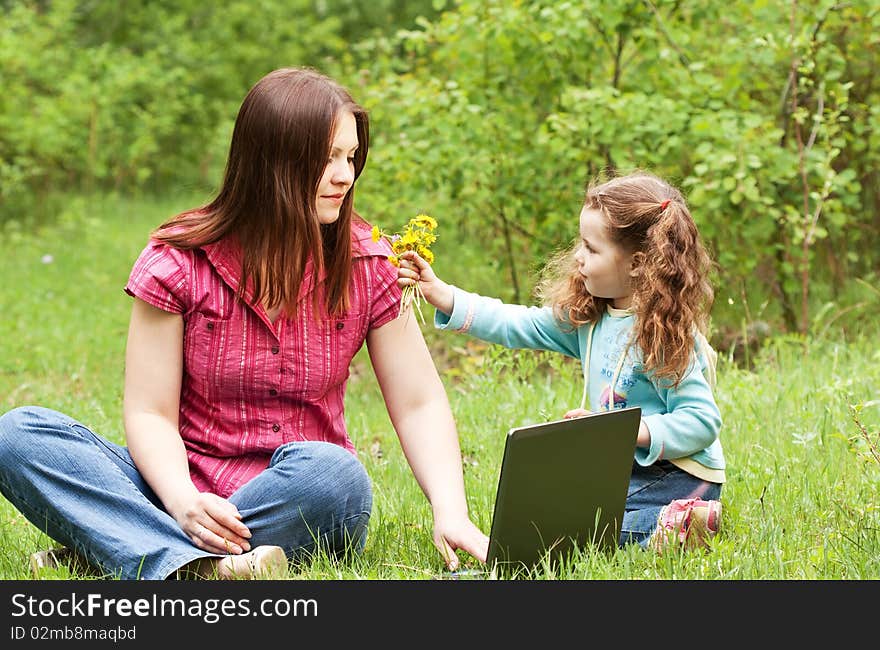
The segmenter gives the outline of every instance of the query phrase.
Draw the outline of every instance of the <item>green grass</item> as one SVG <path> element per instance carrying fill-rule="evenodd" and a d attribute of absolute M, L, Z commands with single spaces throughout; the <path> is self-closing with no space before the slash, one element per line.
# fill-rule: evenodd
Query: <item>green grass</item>
<path fill-rule="evenodd" d="M 721 357 L 717 395 L 724 419 L 722 437 L 729 468 L 724 494 L 723 530 L 709 551 L 659 555 L 629 547 L 609 554 L 586 550 L 558 568 L 541 567 L 529 577 L 563 579 L 875 579 L 880 577 L 880 465 L 872 454 L 880 441 L 880 360 L 877 330 L 844 340 L 831 330 L 820 339 L 776 338 L 758 352 L 753 373 L 736 367 L 730 359 Z M 164 202 L 109 199 L 72 199 L 54 225 L 28 229 L 13 225 L 0 231 L 0 306 L 0 411 L 31 403 L 69 413 L 111 439 L 122 442 L 121 407 L 124 346 L 131 300 L 121 290 L 151 228 L 173 212 L 194 205 L 200 198 L 187 197 Z M 554 419 L 579 402 L 581 386 L 577 362 L 554 355 L 489 347 L 462 336 L 425 331 L 444 379 L 460 433 L 468 498 L 473 520 L 488 533 L 505 432 L 511 426 Z M 429 579 L 442 576 L 445 568 L 431 542 L 431 512 L 405 461 L 363 350 L 356 358 L 346 404 L 347 426 L 374 484 L 374 510 L 364 555 L 341 563 L 322 557 L 289 570 L 293 579 Z M 27 555 L 52 543 L 0 497 L 0 579 L 29 579 Z M 46 576 L 59 579 L 83 577 L 62 568 Z M 462 553 L 463 565 L 473 567 L 477 564 Z"/>

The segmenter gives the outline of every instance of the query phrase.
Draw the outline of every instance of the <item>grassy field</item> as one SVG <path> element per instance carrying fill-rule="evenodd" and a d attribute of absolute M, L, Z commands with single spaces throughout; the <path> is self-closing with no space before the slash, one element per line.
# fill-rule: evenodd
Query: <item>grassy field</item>
<path fill-rule="evenodd" d="M 857 336 L 825 330 L 821 337 L 808 340 L 791 337 L 771 339 L 757 355 L 754 371 L 742 370 L 722 354 L 717 395 L 724 419 L 722 439 L 729 466 L 725 489 L 723 530 L 709 551 L 659 555 L 630 547 L 608 554 L 586 551 L 554 570 L 541 568 L 529 577 L 537 579 L 877 579 L 880 575 L 880 456 L 880 357 L 878 329 Z M 121 407 L 124 346 L 131 300 L 121 289 L 150 229 L 173 212 L 191 205 L 187 200 L 166 202 L 80 199 L 70 201 L 56 223 L 42 228 L 6 226 L 0 238 L 0 411 L 32 403 L 67 412 L 113 440 L 122 442 Z M 488 533 L 505 431 L 509 426 L 555 419 L 579 402 L 581 389 L 578 363 L 557 356 L 484 346 L 461 336 L 425 331 L 446 384 L 460 433 L 469 503 L 473 519 Z M 361 557 L 340 564 L 323 558 L 289 570 L 294 579 L 431 579 L 443 576 L 444 567 L 431 542 L 431 513 L 401 453 L 364 351 L 356 358 L 346 404 L 347 426 L 374 483 L 374 510 L 366 550 Z M 0 497 L 0 579 L 29 579 L 27 555 L 52 543 Z M 45 577 L 63 579 L 80 577 L 63 568 Z M 462 554 L 465 567 L 476 563 Z"/>

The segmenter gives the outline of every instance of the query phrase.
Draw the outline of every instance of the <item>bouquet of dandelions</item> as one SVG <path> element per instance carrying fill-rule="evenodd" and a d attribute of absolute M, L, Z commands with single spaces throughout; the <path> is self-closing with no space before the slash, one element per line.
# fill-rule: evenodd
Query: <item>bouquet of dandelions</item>
<path fill-rule="evenodd" d="M 430 247 L 436 240 L 435 230 L 437 226 L 436 220 L 426 214 L 419 214 L 409 220 L 403 231 L 398 233 L 387 233 L 376 226 L 372 228 L 372 241 L 378 241 L 382 238 L 387 239 L 391 246 L 393 254 L 388 257 L 389 262 L 398 268 L 400 264 L 400 255 L 407 251 L 414 251 L 431 265 L 435 258 Z M 425 300 L 418 283 L 403 288 L 399 314 L 403 314 L 413 303 L 423 324 L 425 320 L 421 310 L 421 302 Z"/>

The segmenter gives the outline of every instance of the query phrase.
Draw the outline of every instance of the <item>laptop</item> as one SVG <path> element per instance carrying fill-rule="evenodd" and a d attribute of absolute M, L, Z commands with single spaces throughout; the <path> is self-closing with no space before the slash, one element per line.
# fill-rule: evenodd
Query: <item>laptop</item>
<path fill-rule="evenodd" d="M 530 568 L 548 560 L 552 563 L 568 554 L 576 547 L 591 545 L 604 549 L 617 548 L 631 473 L 641 414 L 639 406 L 599 412 L 576 418 L 518 427 L 510 430 L 506 439 L 492 521 L 486 568 Z"/>

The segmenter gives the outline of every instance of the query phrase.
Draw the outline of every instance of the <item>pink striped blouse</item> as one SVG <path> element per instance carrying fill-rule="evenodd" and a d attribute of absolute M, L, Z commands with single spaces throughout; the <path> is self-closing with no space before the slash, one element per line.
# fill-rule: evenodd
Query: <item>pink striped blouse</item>
<path fill-rule="evenodd" d="M 328 441 L 356 453 L 344 423 L 344 398 L 350 362 L 364 342 L 367 332 L 397 317 L 401 292 L 396 283 L 396 269 L 385 259 L 391 250 L 385 241 L 372 242 L 368 226 L 352 223 L 353 260 L 350 310 L 339 317 L 316 320 L 311 309 L 312 274 L 307 270 L 296 315 L 288 320 L 282 313 L 273 325 L 262 307 L 254 307 L 234 298 L 240 281 L 240 255 L 224 241 L 192 250 L 180 250 L 151 239 L 135 263 L 124 291 L 162 310 L 182 314 L 184 320 L 183 365 L 179 428 L 188 453 L 191 476 L 197 488 L 226 497 L 267 467 L 275 448 L 292 441 Z"/>

